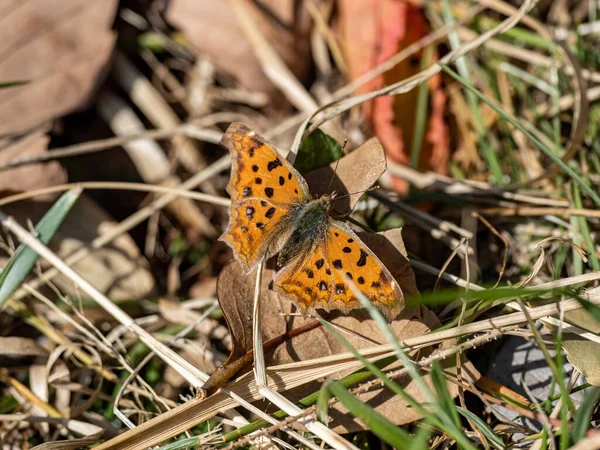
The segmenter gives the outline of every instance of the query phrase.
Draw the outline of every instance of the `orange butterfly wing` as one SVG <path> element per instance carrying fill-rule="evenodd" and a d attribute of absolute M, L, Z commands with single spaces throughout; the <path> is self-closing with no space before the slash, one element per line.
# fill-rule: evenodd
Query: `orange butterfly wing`
<path fill-rule="evenodd" d="M 292 204 L 302 199 L 311 200 L 308 187 L 302 177 L 285 158 L 284 158 L 263 138 L 246 125 L 241 123 L 231 123 L 220 142 L 225 147 L 230 150 L 232 162 L 231 178 L 227 188 L 233 202 L 244 200 L 248 198 L 259 198 L 281 206 Z"/>
<path fill-rule="evenodd" d="M 286 220 L 286 215 L 294 205 L 310 200 L 308 188 L 304 180 L 285 158 L 281 155 L 259 135 L 246 125 L 241 123 L 232 123 L 225 133 L 220 144 L 229 149 L 232 159 L 231 178 L 227 188 L 232 201 L 229 211 L 230 218 L 228 228 L 220 238 L 231 247 L 246 273 L 250 271 L 260 262 L 276 254 L 285 242 L 285 238 L 293 231 Z"/>
<path fill-rule="evenodd" d="M 279 272 L 274 281 L 274 289 L 294 301 L 305 312 L 314 308 L 337 309 L 345 313 L 362 306 L 352 290 L 349 281 L 378 308 L 390 320 L 398 316 L 404 307 L 404 297 L 399 285 L 387 269 L 368 247 L 364 244 L 348 226 L 341 222 L 329 220 L 328 232 L 323 244 L 314 248 L 309 255 L 302 255 Z"/>

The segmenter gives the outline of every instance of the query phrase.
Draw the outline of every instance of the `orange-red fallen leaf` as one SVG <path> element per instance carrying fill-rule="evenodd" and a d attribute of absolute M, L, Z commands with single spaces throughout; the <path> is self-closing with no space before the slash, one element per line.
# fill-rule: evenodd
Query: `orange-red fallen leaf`
<path fill-rule="evenodd" d="M 429 31 L 421 9 L 410 2 L 398 0 L 340 0 L 340 20 L 343 42 L 347 58 L 350 76 L 353 80 L 382 63 L 403 49 L 427 35 Z M 418 89 L 414 89 L 408 93 L 393 97 L 385 96 L 363 104 L 363 111 L 381 142 L 389 159 L 400 164 L 407 164 L 410 159 L 415 127 L 415 116 L 418 94 Z M 430 97 L 428 119 L 419 162 L 419 169 L 446 173 L 449 149 L 447 127 L 444 120 L 446 96 L 440 87 L 440 77 L 435 77 L 428 82 Z M 419 72 L 423 52 L 419 52 L 373 80 L 359 88 L 359 92 L 368 92 L 405 79 Z M 393 187 L 400 192 L 406 191 L 407 185 L 403 180 L 391 176 Z"/>
<path fill-rule="evenodd" d="M 209 57 L 217 67 L 231 76 L 247 89 L 273 94 L 279 93 L 265 75 L 257 57 L 232 8 L 228 1 L 200 0 L 174 0 L 168 3 L 167 20 L 185 33 L 186 37 L 201 56 Z M 309 53 L 310 49 L 309 36 L 311 22 L 305 8 L 297 8 L 294 0 L 266 0 L 260 2 L 260 7 L 254 2 L 244 2 L 256 25 L 293 73 L 300 79 L 304 77 L 309 67 L 310 60 Z"/>
<path fill-rule="evenodd" d="M 0 89 L 0 135 L 21 133 L 49 120 L 79 108 L 88 100 L 103 74 L 105 66 L 109 59 L 116 36 L 111 29 L 114 20 L 117 0 L 32 0 L 25 2 L 14 2 L 10 8 L 5 1 L 0 4 L 0 82 L 27 81 L 25 85 Z"/>

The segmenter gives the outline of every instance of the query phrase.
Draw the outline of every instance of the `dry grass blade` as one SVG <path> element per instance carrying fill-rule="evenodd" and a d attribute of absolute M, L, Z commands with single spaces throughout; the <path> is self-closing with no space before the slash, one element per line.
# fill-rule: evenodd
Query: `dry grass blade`
<path fill-rule="evenodd" d="M 0 266 L 11 293 L 3 304 L 0 376 L 3 386 L 0 440 L 6 448 L 95 448 L 99 450 L 190 447 L 206 448 L 371 449 L 390 443 L 399 448 L 597 448 L 600 373 L 600 214 L 595 186 L 600 182 L 599 63 L 594 35 L 600 29 L 595 4 L 581 0 L 555 1 L 462 0 L 437 2 L 382 0 L 261 0 L 137 2 L 91 1 L 11 0 L 0 8 L 0 90 L 3 137 L 0 141 Z M 256 262 L 285 240 L 282 261 L 306 241 L 306 253 L 292 255 L 306 262 L 289 279 L 289 296 L 280 289 L 287 274 L 273 254 L 256 273 L 243 271 L 244 251 Z M 241 139 L 233 160 L 219 144 L 232 122 L 248 126 L 241 135 L 272 141 L 281 158 Z M 386 320 L 355 289 L 383 298 L 388 294 L 388 275 L 397 281 L 399 314 Z M 53 219 L 55 198 L 73 187 L 83 192 L 50 240 L 45 231 Z M 336 193 L 323 222 L 304 214 L 303 204 Z M 322 232 L 340 247 L 324 245 L 327 258 L 311 260 Z M 357 236 L 336 235 L 328 218 L 347 222 Z M 228 247 L 218 239 L 228 221 L 237 234 Z M 307 186 L 293 183 L 295 173 L 282 161 L 295 162 Z M 340 310 L 310 309 L 335 304 Z"/>
<path fill-rule="evenodd" d="M 116 305 L 98 291 L 87 281 L 81 277 L 45 246 L 13 220 L 0 213 L 1 224 L 16 235 L 20 241 L 33 249 L 43 258 L 49 262 L 64 275 L 68 277 L 124 326 L 136 333 L 142 341 L 155 351 L 166 363 L 172 366 L 193 386 L 199 386 L 208 379 L 208 375 L 201 372 L 168 347 L 158 341 L 136 323 Z"/>
<path fill-rule="evenodd" d="M 230 397 L 232 393 L 247 401 L 253 401 L 263 398 L 251 373 L 248 373 L 215 394 L 203 400 L 191 400 L 153 419 L 98 446 L 98 450 L 137 449 L 142 449 L 160 442 L 170 437 L 175 436 L 223 411 L 236 407 L 239 403 Z M 312 361 L 304 361 L 300 363 L 269 367 L 266 371 L 268 386 L 276 392 L 282 392 L 340 371 L 355 370 L 361 367 L 361 363 L 356 361 L 351 354 Z M 367 358 L 373 361 L 391 352 L 374 351 Z"/>
<path fill-rule="evenodd" d="M 211 417 L 220 411 L 235 407 L 236 402 L 224 393 L 218 393 L 202 401 L 193 400 L 170 411 L 98 447 L 99 450 L 138 449 L 160 442 L 170 436 L 174 436 Z M 268 368 L 266 373 L 270 388 L 279 392 L 283 391 L 341 370 L 354 369 L 361 367 L 350 353 L 324 358 Z M 521 312 L 506 315 L 493 319 L 488 319 L 442 331 L 434 332 L 424 336 L 404 340 L 402 344 L 408 350 L 441 342 L 445 340 L 476 333 L 493 331 L 526 323 L 528 319 L 527 315 Z M 551 304 L 528 309 L 531 319 L 538 319 L 559 314 L 561 310 L 565 312 L 582 308 L 578 300 L 566 300 L 559 305 Z M 247 400 L 260 398 L 259 390 L 254 380 L 249 380 L 247 375 L 228 386 L 228 390 L 236 393 Z M 372 361 L 394 353 L 392 347 L 386 344 L 359 351 L 363 356 Z M 600 304 L 600 289 L 589 291 L 585 296 L 590 303 Z M 270 377 L 270 373 L 277 374 L 275 379 Z M 150 437 L 149 430 L 153 432 Z"/>
<path fill-rule="evenodd" d="M 187 123 L 173 128 L 145 131 L 147 132 L 129 134 L 122 136 L 77 144 L 64 148 L 55 149 L 50 153 L 46 153 L 31 157 L 14 159 L 0 165 L 0 171 L 35 163 L 50 161 L 97 152 L 120 146 L 126 143 L 140 140 L 153 139 L 169 139 L 181 134 L 193 138 L 216 144 L 221 140 L 222 133 L 195 125 L 194 123 Z"/>
<path fill-rule="evenodd" d="M 266 367 L 264 356 L 262 329 L 261 323 L 260 300 L 262 285 L 263 263 L 260 263 L 257 269 L 257 275 L 255 283 L 253 318 L 253 335 L 254 373 L 255 381 L 258 391 L 264 398 L 270 401 L 284 411 L 290 416 L 297 416 L 303 412 L 298 406 L 270 387 L 267 380 Z M 323 424 L 310 417 L 300 417 L 298 422 L 335 449 L 344 450 L 358 450 L 356 447 Z M 303 438 L 297 439 L 294 432 L 294 437 L 298 440 L 311 448 L 318 448 L 312 443 Z"/>
<path fill-rule="evenodd" d="M 262 34 L 260 29 L 254 23 L 251 15 L 247 10 L 248 7 L 243 0 L 231 0 L 231 4 L 244 31 L 256 54 L 259 59 L 264 72 L 267 76 L 287 97 L 300 111 L 311 112 L 317 107 L 316 103 L 303 86 L 285 64 Z"/>

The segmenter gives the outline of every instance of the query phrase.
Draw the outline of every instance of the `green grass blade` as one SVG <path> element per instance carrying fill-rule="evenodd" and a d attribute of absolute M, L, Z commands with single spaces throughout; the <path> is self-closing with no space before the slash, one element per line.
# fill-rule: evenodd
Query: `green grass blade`
<path fill-rule="evenodd" d="M 409 447 L 413 438 L 405 431 L 392 423 L 365 403 L 356 398 L 337 382 L 334 381 L 323 387 L 331 391 L 349 411 L 353 416 L 357 418 L 362 422 L 377 436 L 395 448 L 400 449 Z"/>
<path fill-rule="evenodd" d="M 574 423 L 571 435 L 573 443 L 576 443 L 584 438 L 587 430 L 591 427 L 591 418 L 596 405 L 600 398 L 600 387 L 593 387 L 587 391 L 583 401 L 575 415 L 574 419 Z"/>
<path fill-rule="evenodd" d="M 316 405 L 316 412 L 318 420 L 327 425 L 328 419 L 328 415 L 329 401 L 331 398 L 331 391 L 328 389 L 326 389 L 326 384 L 324 384 L 320 390 Z"/>
<path fill-rule="evenodd" d="M 428 450 L 431 448 L 428 444 L 432 433 L 430 429 L 427 427 L 420 426 L 422 427 L 418 427 L 414 437 L 412 440 L 411 446 L 407 449 L 411 450 Z M 428 425 L 427 421 L 424 421 L 425 424 Z"/>
<path fill-rule="evenodd" d="M 367 297 L 354 286 L 352 290 L 381 331 L 387 341 L 391 345 L 395 352 L 397 357 L 403 362 L 411 379 L 415 381 L 424 396 L 435 410 L 436 416 L 441 423 L 441 429 L 447 434 L 453 437 L 456 441 L 460 448 L 469 449 L 475 449 L 472 443 L 467 436 L 463 433 L 461 428 L 456 426 L 453 420 L 444 411 L 436 398 L 419 373 L 417 367 L 407 354 L 393 333 L 382 313 L 375 307 Z"/>
<path fill-rule="evenodd" d="M 590 263 L 594 271 L 600 271 L 600 263 L 595 251 L 595 244 L 588 223 L 588 219 L 584 216 L 577 216 L 574 218 L 578 223 L 578 227 L 586 247 Z M 573 185 L 573 195 L 574 207 L 579 209 L 584 208 L 579 189 L 577 185 Z"/>
<path fill-rule="evenodd" d="M 229 433 L 224 434 L 223 439 L 225 443 L 233 441 L 253 432 L 270 424 L 262 419 L 253 422 Z M 365 367 L 337 381 L 343 386 L 347 388 L 354 386 L 372 377 L 372 372 Z M 297 402 L 297 405 L 302 408 L 314 405 L 318 401 L 319 391 L 318 391 L 303 398 Z M 390 356 L 377 361 L 374 364 L 379 368 L 385 368 L 397 360 L 395 356 Z M 289 416 L 284 412 L 280 410 L 271 415 L 276 419 L 281 420 Z"/>
<path fill-rule="evenodd" d="M 318 318 L 324 328 L 350 352 L 359 360 L 364 364 L 364 366 L 383 382 L 386 387 L 396 394 L 401 396 L 409 405 L 422 415 L 429 420 L 434 421 L 435 417 L 425 409 L 411 396 L 405 392 L 403 388 L 391 379 L 380 369 L 374 364 L 365 359 L 337 330 L 324 320 Z"/>
<path fill-rule="evenodd" d="M 448 390 L 445 377 L 444 377 L 438 361 L 434 361 L 430 372 L 431 378 L 437 394 L 438 403 L 447 416 L 453 421 L 456 428 L 460 429 L 461 425 L 459 416 L 456 410 L 456 406 L 453 399 Z"/>
<path fill-rule="evenodd" d="M 15 252 L 0 275 L 0 308 L 12 294 L 21 284 L 32 268 L 39 256 L 33 250 L 26 246 L 21 245 Z M 65 192 L 59 199 L 42 218 L 35 228 L 39 240 L 45 244 L 48 243 L 79 197 L 81 193 L 81 189 L 76 189 Z"/>
<path fill-rule="evenodd" d="M 0 82 L 0 89 L 2 89 L 19 86 L 25 85 L 29 83 L 31 81 L 25 80 L 16 80 L 18 81 Z"/>
<path fill-rule="evenodd" d="M 441 68 L 452 77 L 463 85 L 467 89 L 473 93 L 498 113 L 502 118 L 510 123 L 521 132 L 543 152 L 546 156 L 552 160 L 578 184 L 593 200 L 600 207 L 600 196 L 581 178 L 578 173 L 566 164 L 549 148 L 542 142 L 534 136 L 516 120 L 503 111 L 496 103 L 489 99 L 480 92 L 470 83 L 451 69 L 445 64 L 438 62 Z"/>
<path fill-rule="evenodd" d="M 475 95 L 468 90 L 465 96 L 472 114 L 473 121 L 472 122 L 476 132 L 479 146 L 495 181 L 497 185 L 505 184 L 502 169 L 496 153 L 491 144 L 488 137 L 490 133 L 485 124 L 480 106 Z M 468 59 L 466 55 L 456 59 L 456 66 L 461 76 L 470 81 L 471 80 Z M 449 0 L 444 0 L 444 5 L 443 18 L 446 25 L 451 25 L 455 23 L 451 7 Z M 461 46 L 461 42 L 456 30 L 451 30 L 448 37 L 452 49 L 455 50 Z"/>
<path fill-rule="evenodd" d="M 428 83 L 422 83 L 418 89 L 417 106 L 415 112 L 415 120 L 414 131 L 411 154 L 411 160 L 410 164 L 412 168 L 418 169 L 420 158 L 427 122 L 429 99 L 429 87 Z M 433 47 L 430 46 L 425 48 L 421 64 L 421 70 L 425 70 L 431 63 L 433 52 Z"/>
<path fill-rule="evenodd" d="M 461 407 L 457 406 L 456 409 L 462 416 L 471 421 L 492 444 L 497 448 L 502 449 L 506 448 L 506 447 L 502 440 L 481 418 L 470 411 Z"/>
<path fill-rule="evenodd" d="M 158 447 L 157 450 L 180 450 L 196 448 L 201 443 L 199 437 L 193 437 L 181 439 L 175 442 L 167 444 L 163 446 Z"/>
<path fill-rule="evenodd" d="M 578 296 L 575 296 L 576 300 L 582 305 L 583 309 L 587 312 L 599 323 L 600 323 L 600 307 Z"/>

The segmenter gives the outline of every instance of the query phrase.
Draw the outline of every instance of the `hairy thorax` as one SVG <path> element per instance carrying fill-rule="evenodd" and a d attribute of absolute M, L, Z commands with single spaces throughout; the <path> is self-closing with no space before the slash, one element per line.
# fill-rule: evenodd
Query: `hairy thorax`
<path fill-rule="evenodd" d="M 306 203 L 300 204 L 292 210 L 290 220 L 293 225 L 294 231 L 286 241 L 279 255 L 278 261 L 278 265 L 283 265 L 292 259 L 304 252 L 310 251 L 315 245 L 319 245 L 324 241 L 327 230 L 327 225 L 329 218 L 328 214 L 331 206 L 331 196 L 324 196 L 317 199 L 312 200 Z"/>

